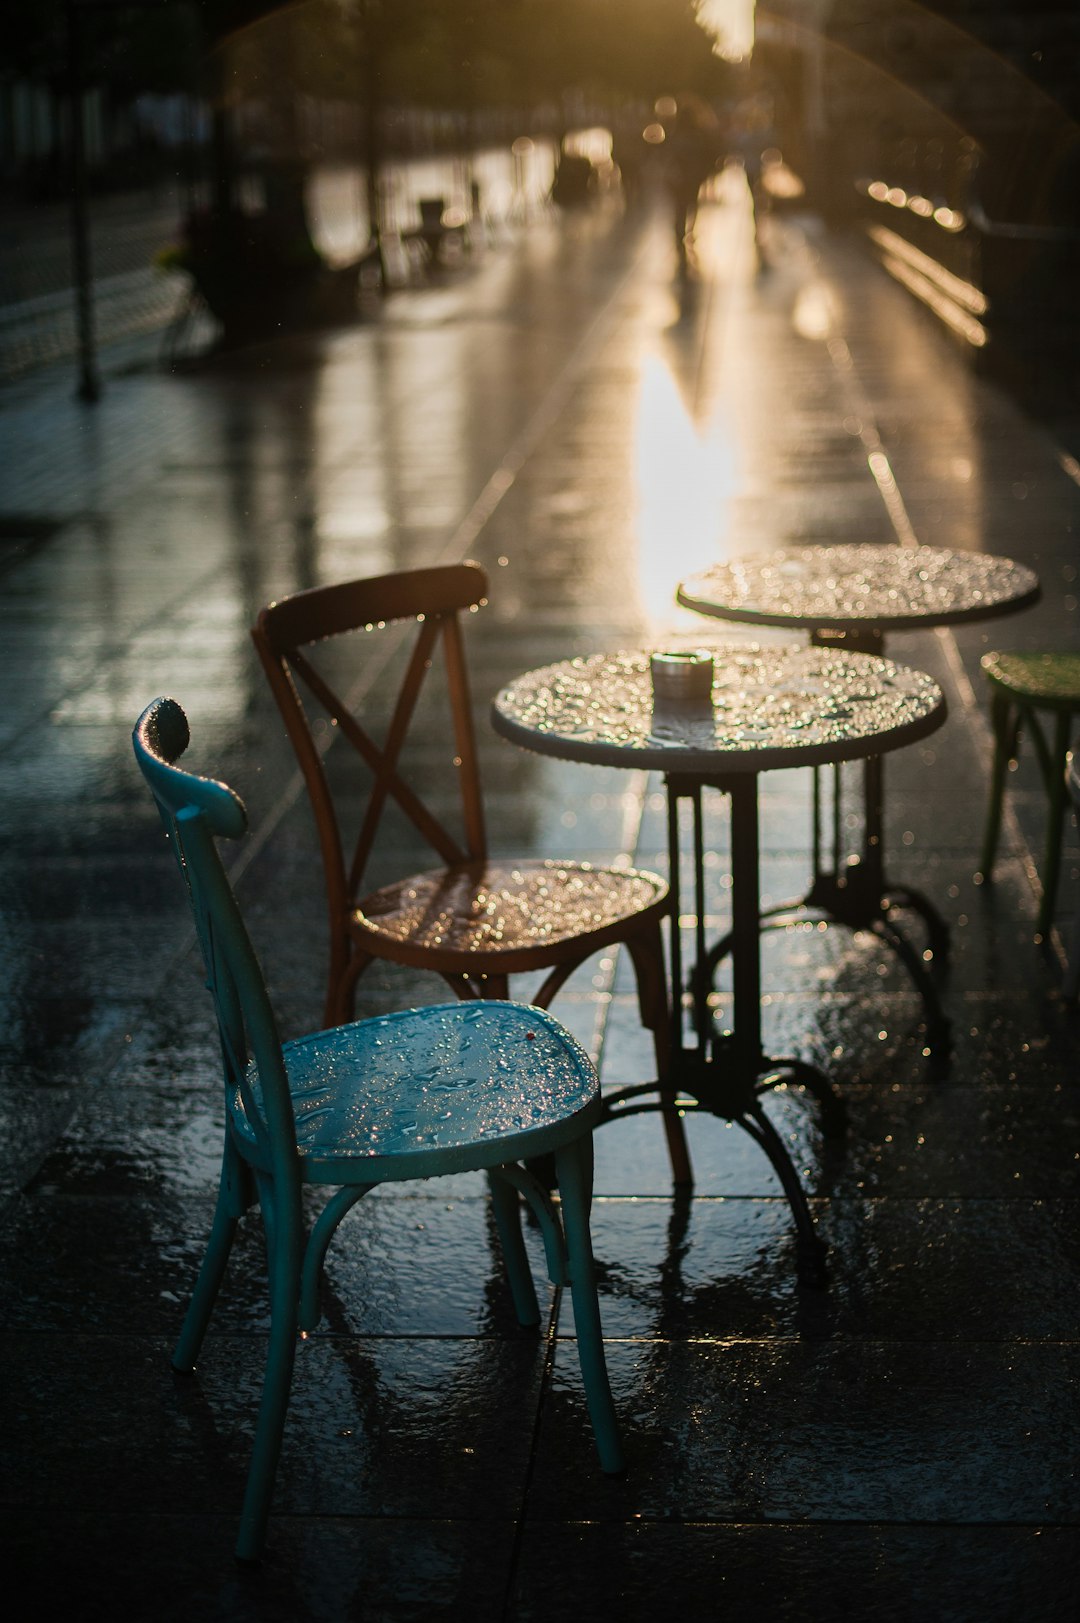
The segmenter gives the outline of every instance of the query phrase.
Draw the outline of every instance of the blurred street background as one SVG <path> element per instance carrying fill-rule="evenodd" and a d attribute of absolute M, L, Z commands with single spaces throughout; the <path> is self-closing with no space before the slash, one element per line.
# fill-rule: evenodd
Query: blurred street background
<path fill-rule="evenodd" d="M 741 162 L 759 206 L 810 207 L 834 229 L 852 232 L 972 353 L 972 361 L 1043 409 L 1075 413 L 1077 325 L 1074 296 L 1080 239 L 1076 109 L 1077 17 L 1062 2 L 1020 7 L 1005 0 L 945 0 L 931 6 L 859 0 L 629 0 L 617 9 L 602 0 L 347 0 L 311 0 L 285 6 L 254 0 L 50 0 L 12 19 L 0 87 L 0 185 L 5 227 L 0 248 L 0 380 L 78 353 L 84 393 L 97 388 L 98 348 L 131 334 L 166 329 L 189 303 L 209 313 L 218 338 L 260 335 L 299 318 L 281 305 L 289 278 L 352 264 L 386 288 L 409 274 L 401 244 L 421 225 L 421 200 L 435 201 L 454 233 L 467 221 L 475 232 L 553 198 L 571 206 L 615 186 L 630 204 L 660 178 L 669 183 L 678 143 L 673 111 L 679 95 L 712 121 L 713 163 Z M 228 278 L 275 285 L 276 302 L 239 326 Z M 320 299 L 306 299 L 307 320 L 319 319 Z"/>
<path fill-rule="evenodd" d="M 1057 1623 L 1075 1611 L 1080 1492 L 1080 1029 L 1066 989 L 1080 911 L 1080 843 L 1070 814 L 1050 930 L 1039 935 L 1047 797 L 1030 747 L 1010 772 L 1001 856 L 991 881 L 978 870 L 992 740 L 981 658 L 990 648 L 1080 652 L 1079 18 L 1075 6 L 983 0 L 708 0 L 162 0 L 162 4 L 43 0 L 8 19 L 0 94 L 0 659 L 1 663 L 0 1426 L 6 1571 L 46 1616 L 264 1623 L 655 1617 Z M 171 855 L 131 758 L 130 727 L 157 693 L 175 695 L 192 722 L 191 765 L 234 784 L 252 828 L 228 856 L 286 1038 L 319 1023 L 325 979 L 325 904 L 311 817 L 248 632 L 263 603 L 313 585 L 472 556 L 488 571 L 491 599 L 466 627 L 489 819 L 497 852 L 666 867 L 663 784 L 647 773 L 573 765 L 511 749 L 486 724 L 491 697 L 523 670 L 568 656 L 725 632 L 674 604 L 679 580 L 720 560 L 777 547 L 846 540 L 1005 554 L 1039 573 L 1040 602 L 1007 618 L 889 636 L 889 656 L 932 674 L 949 706 L 943 731 L 889 758 L 885 837 L 890 875 L 931 893 L 953 935 L 940 990 L 954 1039 L 946 1074 L 927 1065 L 925 1010 L 897 958 L 871 934 L 802 920 L 762 936 L 766 1044 L 826 1068 L 849 1111 L 846 1140 L 827 1141 L 812 1099 L 793 1086 L 768 1097 L 831 1255 L 827 1290 L 797 1284 L 790 1212 L 772 1168 L 744 1132 L 707 1117 L 688 1122 L 695 1185 L 676 1195 L 657 1118 L 643 1115 L 598 1132 L 593 1222 L 607 1355 L 631 1464 L 624 1482 L 596 1474 L 563 1291 L 546 1286 L 539 1336 L 516 1327 L 480 1178 L 375 1195 L 344 1226 L 328 1258 L 324 1320 L 301 1348 L 264 1568 L 240 1574 L 231 1557 L 267 1332 L 259 1223 L 247 1222 L 196 1381 L 174 1379 L 168 1361 L 212 1214 L 221 1147 L 214 1032 Z M 572 977 L 553 1007 L 594 1057 L 605 1089 L 646 1079 L 655 1065 L 625 961 L 611 952 Z M 761 777 L 762 903 L 799 895 L 810 873 L 811 774 Z M 724 796 L 708 798 L 707 925 L 727 928 L 731 881 Z M 375 968 L 361 981 L 360 1015 L 446 996 L 424 976 Z M 420 865 L 405 839 L 379 852 L 380 879 Z"/>

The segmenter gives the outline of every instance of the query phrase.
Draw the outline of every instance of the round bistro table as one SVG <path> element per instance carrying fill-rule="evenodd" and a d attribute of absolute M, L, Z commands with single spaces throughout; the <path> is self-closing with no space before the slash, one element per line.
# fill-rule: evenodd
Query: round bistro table
<path fill-rule="evenodd" d="M 811 644 L 883 655 L 887 632 L 960 624 L 1015 612 L 1037 601 L 1041 588 L 1034 571 L 1005 557 L 924 546 L 869 543 L 784 548 L 724 563 L 683 581 L 676 590 L 678 603 L 713 619 L 809 631 Z M 875 933 L 897 953 L 920 992 L 926 1012 L 928 1044 L 939 1060 L 948 1058 L 951 1031 L 927 962 L 945 965 L 950 933 L 939 911 L 920 890 L 890 883 L 885 876 L 883 835 L 884 769 L 880 754 L 868 754 L 862 772 L 862 834 L 859 852 L 849 855 L 844 835 L 840 770 L 834 766 L 830 857 L 823 822 L 820 774 L 814 779 L 813 878 L 807 895 L 769 911 L 773 921 L 805 909 L 825 919 Z M 892 915 L 904 907 L 918 914 L 927 926 L 927 957 L 915 950 Z"/>
<path fill-rule="evenodd" d="M 876 656 L 822 647 L 714 647 L 711 696 L 682 704 L 654 699 L 649 649 L 576 658 L 522 675 L 495 697 L 491 715 L 496 732 L 529 750 L 571 761 L 659 771 L 666 785 L 671 927 L 671 1059 L 668 1077 L 606 1095 L 604 1119 L 663 1106 L 677 1089 L 681 1107 L 701 1109 L 742 1126 L 768 1155 L 783 1185 L 797 1228 L 800 1279 L 819 1282 L 825 1250 L 816 1235 L 803 1188 L 786 1147 L 761 1107 L 761 1094 L 792 1076 L 804 1082 L 827 1105 L 839 1108 L 823 1073 L 799 1059 L 768 1057 L 762 1047 L 761 1017 L 758 775 L 766 770 L 842 762 L 887 752 L 927 736 L 945 721 L 945 698 L 931 678 Z M 693 1042 L 687 1041 L 683 992 L 680 874 L 679 800 L 692 804 L 695 962 L 706 962 L 702 789 L 713 788 L 729 797 L 731 818 L 732 984 L 731 1031 L 714 1031 L 705 978 L 693 975 L 690 1006 Z"/>

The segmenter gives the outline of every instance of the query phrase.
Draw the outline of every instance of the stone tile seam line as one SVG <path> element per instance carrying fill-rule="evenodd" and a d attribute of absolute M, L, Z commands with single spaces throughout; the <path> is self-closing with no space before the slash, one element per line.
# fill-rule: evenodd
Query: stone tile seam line
<path fill-rule="evenodd" d="M 658 1510 L 606 1515 L 539 1514 L 530 1521 L 530 1530 L 553 1526 L 578 1530 L 586 1528 L 625 1528 L 635 1533 L 644 1528 L 676 1529 L 681 1533 L 690 1532 L 714 1535 L 717 1531 L 774 1530 L 779 1537 L 791 1529 L 819 1530 L 854 1529 L 864 1532 L 927 1529 L 961 1534 L 978 1531 L 1032 1533 L 1063 1531 L 1076 1532 L 1078 1520 L 1057 1517 L 1023 1520 L 1012 1518 L 980 1519 L 885 1516 L 832 1515 L 763 1510 L 755 1513 L 749 1507 L 717 1515 Z M 502 1615 L 498 1623 L 513 1623 L 524 1615 L 516 1609 Z M 723 1595 L 719 1586 L 725 1581 L 723 1573 L 715 1579 L 717 1597 Z M 671 1593 L 677 1607 L 682 1595 L 673 1583 Z"/>
<path fill-rule="evenodd" d="M 954 1350 L 1003 1348 L 1035 1352 L 1072 1349 L 1080 1344 L 1075 1337 L 1059 1336 L 1040 1338 L 1029 1336 L 1002 1337 L 922 1336 L 810 1336 L 791 1332 L 757 1336 L 746 1334 L 701 1334 L 687 1335 L 604 1331 L 604 1347 L 649 1347 L 793 1350 L 825 1349 L 842 1353 L 874 1347 L 882 1352 L 923 1346 Z M 501 1333 L 494 1331 L 460 1332 L 326 1329 L 309 1332 L 305 1345 L 333 1349 L 361 1344 L 473 1345 L 480 1342 L 486 1346 L 522 1345 L 527 1326 Z M 266 1339 L 268 1330 L 212 1332 L 218 1342 Z M 60 1341 L 72 1333 L 68 1329 L 18 1330 L 5 1333 L 49 1338 Z M 575 1345 L 577 1338 L 572 1330 L 554 1330 L 550 1343 L 554 1351 Z M 125 1332 L 88 1332 L 85 1338 L 106 1341 L 129 1338 Z M 566 1288 L 552 1285 L 545 1278 L 544 1285 L 551 1290 L 551 1304 Z M 549 1340 L 546 1329 L 531 1327 L 536 1340 Z M 145 1339 L 141 1332 L 130 1332 L 130 1339 Z"/>
<path fill-rule="evenodd" d="M 550 387 L 546 396 L 514 439 L 466 515 L 460 522 L 435 561 L 458 560 L 474 544 L 548 430 L 557 419 L 577 379 L 606 341 L 627 288 L 637 275 L 650 247 L 647 237 Z"/>
<path fill-rule="evenodd" d="M 908 547 L 917 547 L 919 543 L 881 437 L 873 407 L 858 379 L 853 356 L 846 340 L 838 335 L 828 341 L 827 350 L 839 381 L 854 415 L 860 426 L 858 435 L 867 453 L 867 463 L 899 544 Z"/>
<path fill-rule="evenodd" d="M 529 1507 L 533 1493 L 545 1411 L 549 1411 L 554 1387 L 555 1365 L 559 1341 L 571 1339 L 559 1336 L 558 1328 L 565 1292 L 565 1286 L 555 1284 L 543 1336 L 543 1356 L 533 1412 L 524 1471 L 518 1495 L 500 1617 L 507 1623 L 516 1617 L 515 1602 L 518 1585 L 526 1527 L 530 1524 Z M 605 1346 L 608 1338 L 601 1336 Z"/>
<path fill-rule="evenodd" d="M 978 1337 L 950 1336 L 868 1336 L 818 1335 L 783 1332 L 755 1336 L 744 1334 L 698 1334 L 694 1335 L 604 1332 L 604 1347 L 665 1347 L 676 1348 L 709 1347 L 727 1349 L 755 1348 L 790 1352 L 800 1350 L 811 1356 L 819 1352 L 840 1353 L 875 1349 L 880 1353 L 917 1347 L 927 1347 L 966 1352 L 972 1349 L 1011 1349 L 1036 1352 L 1071 1349 L 1080 1345 L 1075 1337 L 1058 1336 L 1043 1338 L 1027 1336 Z M 420 1334 L 408 1336 L 387 1332 L 380 1336 L 365 1334 L 357 1340 L 432 1341 L 449 1338 Z M 485 1335 L 463 1336 L 459 1340 L 492 1342 L 513 1339 L 513 1332 L 505 1338 Z M 555 1342 L 559 1344 L 576 1342 L 576 1336 L 569 1332 L 556 1333 Z M 355 1338 L 335 1332 L 333 1338 L 345 1341 Z"/>

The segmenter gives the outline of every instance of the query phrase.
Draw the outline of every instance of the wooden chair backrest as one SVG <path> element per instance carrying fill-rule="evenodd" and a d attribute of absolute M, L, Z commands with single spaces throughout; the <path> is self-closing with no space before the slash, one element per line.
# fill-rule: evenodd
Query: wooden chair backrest
<path fill-rule="evenodd" d="M 478 564 L 462 563 L 403 572 L 304 591 L 265 607 L 251 632 L 298 759 L 314 811 L 332 910 L 349 906 L 358 893 L 376 842 L 382 814 L 393 800 L 445 865 L 485 857 L 486 841 L 471 702 L 459 615 L 486 601 L 487 577 Z M 352 691 L 341 694 L 316 667 L 307 652 L 313 645 L 348 632 L 361 631 L 386 636 L 389 627 L 415 621 L 416 636 L 383 742 L 376 742 L 360 721 Z M 426 674 L 435 666 L 441 648 L 453 729 L 454 755 L 462 817 L 462 836 L 456 838 L 400 773 L 400 757 Z M 361 825 L 347 865 L 340 821 L 323 763 L 325 746 L 316 739 L 308 707 L 312 699 L 371 770 L 372 783 Z"/>

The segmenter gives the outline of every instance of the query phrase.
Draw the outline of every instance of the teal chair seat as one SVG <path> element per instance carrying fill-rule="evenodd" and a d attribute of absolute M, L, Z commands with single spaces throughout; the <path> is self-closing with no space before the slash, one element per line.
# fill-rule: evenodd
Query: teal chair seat
<path fill-rule="evenodd" d="M 981 667 L 989 685 L 994 748 L 989 800 L 980 861 L 981 874 L 988 880 L 992 877 L 999 839 L 1008 762 L 1016 756 L 1021 736 L 1028 736 L 1034 746 L 1048 803 L 1045 851 L 1040 875 L 1042 887 L 1036 930 L 1045 938 L 1052 921 L 1060 867 L 1061 838 L 1066 806 L 1065 769 L 1074 720 L 1080 712 L 1080 654 L 1068 652 L 991 652 L 982 657 Z"/>
<path fill-rule="evenodd" d="M 293 1110 L 300 1177 L 305 1184 L 347 1181 L 359 1173 L 370 1183 L 424 1178 L 497 1166 L 545 1152 L 581 1136 L 593 1126 L 601 1108 L 591 1062 L 555 1021 L 532 1007 L 499 1001 L 428 1006 L 351 1023 L 281 1045 Z M 261 1126 L 265 1116 L 261 1080 L 254 1061 L 247 1066 L 247 1088 L 232 1089 L 229 1119 L 253 1167 L 264 1161 Z M 249 1115 L 244 1096 L 254 1100 L 255 1115 Z"/>
<path fill-rule="evenodd" d="M 159 698 L 139 718 L 133 737 L 136 760 L 154 795 L 188 890 L 218 1024 L 223 1066 L 225 1129 L 218 1197 L 211 1233 L 172 1360 L 176 1371 L 194 1372 L 241 1217 L 257 1204 L 263 1217 L 269 1275 L 270 1329 L 263 1385 L 236 1549 L 240 1561 L 257 1562 L 263 1550 L 290 1391 L 297 1337 L 318 1324 L 321 1269 L 330 1243 L 344 1216 L 377 1184 L 470 1171 L 486 1172 L 514 1308 L 521 1324 L 534 1325 L 540 1314 L 520 1225 L 522 1196 L 539 1221 L 550 1279 L 571 1289 L 580 1368 L 601 1466 L 609 1474 L 622 1470 L 623 1456 L 606 1369 L 589 1229 L 593 1126 L 601 1110 L 597 1077 L 587 1055 L 547 1011 L 503 1001 L 452 1002 L 337 1026 L 281 1044 L 264 982 L 215 842 L 244 834 L 248 822 L 243 804 L 227 786 L 176 766 L 188 743 L 187 717 L 173 700 Z M 522 1161 L 552 1157 L 559 1203 Z M 330 1190 L 318 1216 L 308 1222 L 301 1190 L 314 1184 Z"/>

